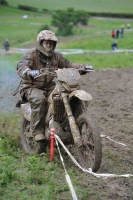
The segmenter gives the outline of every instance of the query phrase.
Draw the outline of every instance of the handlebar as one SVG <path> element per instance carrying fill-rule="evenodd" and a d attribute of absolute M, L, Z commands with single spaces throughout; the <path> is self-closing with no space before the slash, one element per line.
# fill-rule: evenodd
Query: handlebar
<path fill-rule="evenodd" d="M 43 76 L 47 75 L 48 76 L 52 76 L 56 77 L 57 76 L 55 72 L 55 68 L 42 68 L 38 71 L 40 71 L 40 74 L 33 79 L 35 79 L 40 77 Z M 54 70 L 52 72 L 48 70 L 50 69 Z"/>
<path fill-rule="evenodd" d="M 40 74 L 33 79 L 35 79 L 41 76 L 46 76 L 44 75 L 51 76 L 57 77 L 56 71 L 59 69 L 51 68 L 41 68 L 40 70 Z M 76 70 L 79 70 L 77 71 L 87 72 L 87 73 L 95 71 L 92 69 L 86 69 L 80 68 Z M 53 70 L 54 71 L 49 71 L 49 70 Z"/>

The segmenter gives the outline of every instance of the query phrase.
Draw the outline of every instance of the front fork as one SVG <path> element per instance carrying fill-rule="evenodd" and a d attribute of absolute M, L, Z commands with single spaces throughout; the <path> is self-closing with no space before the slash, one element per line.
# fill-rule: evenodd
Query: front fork
<path fill-rule="evenodd" d="M 79 129 L 77 125 L 74 117 L 73 116 L 72 112 L 68 99 L 67 94 L 63 93 L 61 93 L 61 97 L 62 96 L 65 108 L 68 118 L 71 131 L 74 141 L 74 142 L 79 148 L 82 144 L 82 143 L 80 135 Z"/>

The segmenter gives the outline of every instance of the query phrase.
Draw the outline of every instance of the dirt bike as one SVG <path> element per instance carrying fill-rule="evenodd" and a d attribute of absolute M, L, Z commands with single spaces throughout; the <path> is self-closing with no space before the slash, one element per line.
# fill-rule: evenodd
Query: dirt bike
<path fill-rule="evenodd" d="M 60 138 L 65 145 L 69 145 L 74 146 L 75 151 L 77 156 L 77 159 L 80 165 L 85 168 L 91 168 L 95 173 L 99 168 L 101 163 L 102 155 L 102 148 L 100 134 L 96 124 L 92 122 L 89 115 L 89 111 L 87 110 L 89 101 L 92 100 L 91 95 L 80 89 L 79 85 L 80 77 L 80 73 L 81 69 L 67 68 L 69 69 L 63 68 L 65 69 L 59 69 L 52 72 L 48 69 L 41 69 L 41 75 L 54 76 L 55 88 L 52 92 L 48 97 L 47 102 L 48 100 L 48 107 L 45 119 L 45 135 L 46 141 L 35 142 L 34 137 L 30 136 L 30 132 L 28 136 L 26 132 L 30 131 L 30 121 L 31 110 L 29 102 L 21 104 L 21 109 L 24 116 L 22 122 L 21 137 L 21 141 L 23 149 L 30 154 L 39 153 L 43 152 L 46 147 L 46 144 L 49 145 L 50 139 L 50 129 L 55 127 L 56 133 Z M 87 73 L 93 70 L 86 70 Z"/>

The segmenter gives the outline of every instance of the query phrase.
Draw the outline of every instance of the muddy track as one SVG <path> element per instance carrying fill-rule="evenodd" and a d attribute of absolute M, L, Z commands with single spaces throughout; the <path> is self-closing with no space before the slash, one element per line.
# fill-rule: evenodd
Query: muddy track
<path fill-rule="evenodd" d="M 132 78 L 133 68 L 129 68 L 125 69 L 111 70 L 110 69 L 99 71 L 85 75 L 81 82 L 83 89 L 90 93 L 94 99 L 90 102 L 88 114 L 97 121 L 101 134 L 109 136 L 116 141 L 126 144 L 125 148 L 123 146 L 110 141 L 102 137 L 103 153 L 103 159 L 101 167 L 99 172 L 106 173 L 115 173 L 120 174 L 124 173 L 129 173 L 133 174 L 133 112 L 133 80 Z M 133 178 L 123 179 L 117 178 L 115 179 L 111 179 L 105 180 L 105 184 L 108 189 L 108 194 L 105 199 L 129 199 L 133 199 Z M 104 199 L 102 197 L 98 199 Z M 105 191 L 105 189 L 102 190 Z"/>

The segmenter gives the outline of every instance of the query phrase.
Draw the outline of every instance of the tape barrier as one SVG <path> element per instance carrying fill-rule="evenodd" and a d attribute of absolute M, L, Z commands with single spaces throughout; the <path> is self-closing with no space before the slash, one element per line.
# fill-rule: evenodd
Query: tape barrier
<path fill-rule="evenodd" d="M 69 176 L 65 167 L 64 161 L 60 151 L 58 143 L 58 138 L 57 140 L 56 136 L 55 134 L 55 139 L 56 143 L 59 153 L 62 164 L 65 172 L 65 177 L 68 184 L 69 188 L 70 189 L 73 200 L 78 200 L 78 199 L 75 192 L 74 188 L 71 181 L 70 176 Z"/>
<path fill-rule="evenodd" d="M 102 135 L 100 135 L 100 137 L 104 137 L 109 140 L 121 145 L 126 146 L 128 146 L 126 144 L 118 142 L 112 139 L 111 138 L 110 136 Z"/>
<path fill-rule="evenodd" d="M 132 177 L 133 175 L 131 174 L 122 174 L 124 175 L 111 174 L 107 173 L 103 174 L 94 173 L 91 168 L 87 169 L 81 167 L 80 165 L 71 154 L 67 148 L 65 146 L 59 137 L 59 135 L 58 137 L 55 133 L 55 137 L 62 146 L 72 160 L 76 166 L 80 168 L 82 171 L 90 174 L 98 178 L 102 178 L 100 177 L 104 178 L 113 177 Z M 121 144 L 123 144 L 122 142 Z"/>

